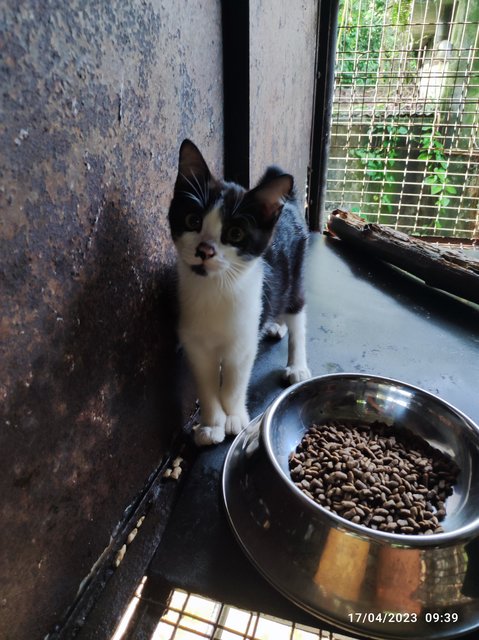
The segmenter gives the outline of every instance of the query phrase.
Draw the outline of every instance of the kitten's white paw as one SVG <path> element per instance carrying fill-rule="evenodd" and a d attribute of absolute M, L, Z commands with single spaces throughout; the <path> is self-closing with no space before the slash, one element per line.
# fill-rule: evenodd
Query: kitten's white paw
<path fill-rule="evenodd" d="M 265 324 L 264 331 L 264 335 L 270 338 L 275 339 L 282 339 L 286 335 L 287 331 L 287 326 L 285 323 L 269 322 Z"/>
<path fill-rule="evenodd" d="M 289 366 L 285 368 L 283 375 L 284 380 L 291 385 L 301 381 L 308 380 L 311 376 L 311 372 L 307 367 L 295 366 Z"/>
<path fill-rule="evenodd" d="M 226 420 L 225 426 L 225 430 L 226 434 L 231 435 L 236 435 L 240 433 L 249 423 L 249 416 L 247 412 L 244 411 L 235 415 L 227 415 Z"/>
<path fill-rule="evenodd" d="M 194 432 L 194 441 L 197 446 L 204 446 L 217 444 L 223 441 L 225 436 L 225 431 L 224 427 L 214 426 L 215 427 L 203 426 L 198 426 Z"/>

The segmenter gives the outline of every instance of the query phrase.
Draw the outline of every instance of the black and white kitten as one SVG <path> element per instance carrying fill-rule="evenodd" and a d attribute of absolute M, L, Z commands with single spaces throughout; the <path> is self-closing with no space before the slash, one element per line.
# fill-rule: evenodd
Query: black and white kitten
<path fill-rule="evenodd" d="M 239 185 L 215 179 L 198 149 L 190 140 L 184 140 L 179 155 L 179 169 L 169 213 L 170 228 L 178 254 L 179 298 L 179 336 L 192 368 L 200 401 L 201 425 L 195 430 L 195 441 L 199 446 L 222 442 L 226 434 L 237 434 L 249 423 L 249 417 L 246 405 L 248 384 L 259 341 L 265 335 L 281 338 L 289 331 L 288 363 L 284 373 L 287 381 L 293 383 L 310 377 L 305 350 L 305 319 L 302 274 L 307 233 L 304 220 L 293 193 L 293 178 L 276 167 L 269 167 L 257 186 L 249 192 Z"/>

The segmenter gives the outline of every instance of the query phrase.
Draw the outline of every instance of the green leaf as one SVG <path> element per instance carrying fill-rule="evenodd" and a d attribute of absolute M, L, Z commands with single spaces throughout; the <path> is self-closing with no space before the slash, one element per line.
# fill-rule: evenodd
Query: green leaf
<path fill-rule="evenodd" d="M 445 182 L 446 170 L 440 167 L 435 167 L 434 169 L 434 173 L 438 178 L 441 182 Z"/>

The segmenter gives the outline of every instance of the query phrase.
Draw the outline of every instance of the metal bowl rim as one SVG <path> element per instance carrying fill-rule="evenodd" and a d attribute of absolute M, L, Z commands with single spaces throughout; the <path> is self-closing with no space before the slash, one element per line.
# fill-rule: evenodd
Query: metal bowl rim
<path fill-rule="evenodd" d="M 260 431 L 267 456 L 280 477 L 290 491 L 309 509 L 320 513 L 334 523 L 335 528 L 341 528 L 363 537 L 372 538 L 395 546 L 420 547 L 434 547 L 457 543 L 462 540 L 471 538 L 474 533 L 479 535 L 479 517 L 468 524 L 453 531 L 426 535 L 389 533 L 367 528 L 362 525 L 350 522 L 332 511 L 327 510 L 300 490 L 285 473 L 279 464 L 273 452 L 271 441 L 271 426 L 272 418 L 279 405 L 288 397 L 298 389 L 314 382 L 322 380 L 346 378 L 365 379 L 375 382 L 390 383 L 414 390 L 445 406 L 470 426 L 477 434 L 479 439 L 479 426 L 470 418 L 454 406 L 436 395 L 417 386 L 395 379 L 368 373 L 353 373 L 340 373 L 319 375 L 297 383 L 287 388 L 276 397 L 263 414 L 260 424 Z"/>

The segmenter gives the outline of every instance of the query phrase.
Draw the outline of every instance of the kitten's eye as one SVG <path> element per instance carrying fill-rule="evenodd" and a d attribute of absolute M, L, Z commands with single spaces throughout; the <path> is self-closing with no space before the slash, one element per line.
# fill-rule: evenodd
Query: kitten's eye
<path fill-rule="evenodd" d="M 202 224 L 202 219 L 200 215 L 195 213 L 189 213 L 185 218 L 185 225 L 188 230 L 193 231 L 200 231 Z"/>
<path fill-rule="evenodd" d="M 236 226 L 228 228 L 227 237 L 228 242 L 234 243 L 238 243 L 242 241 L 245 237 L 245 231 L 240 227 Z"/>

